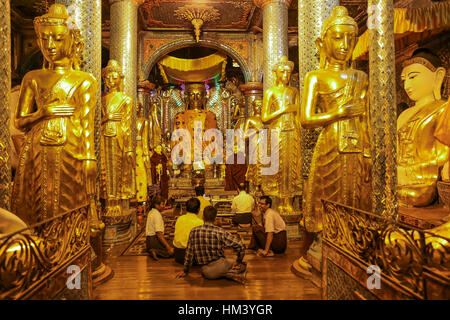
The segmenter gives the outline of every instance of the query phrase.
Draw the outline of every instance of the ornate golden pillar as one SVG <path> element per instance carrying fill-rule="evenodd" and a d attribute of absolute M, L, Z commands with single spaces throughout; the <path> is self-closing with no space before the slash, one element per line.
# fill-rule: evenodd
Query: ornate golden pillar
<path fill-rule="evenodd" d="M 395 72 L 394 28 L 394 11 L 393 0 L 368 0 L 368 6 L 370 14 L 368 19 L 372 22 L 369 27 L 369 37 L 370 41 L 369 48 L 370 78 L 370 104 L 372 136 L 372 157 L 373 165 L 372 169 L 373 207 L 375 213 L 390 218 L 397 219 L 398 204 L 396 195 L 397 181 L 396 158 L 396 103 Z"/>
<path fill-rule="evenodd" d="M 300 98 L 303 94 L 304 80 L 307 73 L 313 70 L 319 69 L 319 55 L 315 40 L 319 38 L 323 22 L 328 18 L 333 8 L 339 5 L 339 0 L 298 0 L 298 29 L 299 75 L 299 86 Z M 322 128 L 312 129 L 308 129 L 300 128 L 302 157 L 301 162 L 302 178 L 305 182 L 309 176 L 311 160 L 316 142 Z"/>
<path fill-rule="evenodd" d="M 83 57 L 82 71 L 90 73 L 97 79 L 98 83 L 101 84 L 101 68 L 102 64 L 101 59 L 101 35 L 102 31 L 101 26 L 101 0 L 93 0 L 89 1 L 81 0 L 56 0 L 55 2 L 66 6 L 69 14 L 76 25 L 80 28 L 84 42 L 84 46 L 82 55 Z M 95 113 L 95 127 L 94 131 L 95 147 L 97 162 L 97 182 L 99 179 L 101 170 L 100 151 L 100 137 L 101 115 L 101 86 L 99 85 L 97 95 L 97 101 Z"/>
<path fill-rule="evenodd" d="M 132 98 L 135 104 L 132 114 L 132 135 L 133 151 L 136 147 L 136 116 L 137 80 L 138 75 L 137 72 L 138 64 L 137 66 L 138 54 L 137 48 L 138 26 L 138 7 L 146 1 L 144 0 L 109 0 L 110 4 L 110 59 L 116 60 L 122 67 L 123 74 L 125 75 L 124 84 L 124 92 Z"/>
<path fill-rule="evenodd" d="M 11 80 L 11 45 L 10 40 L 11 36 L 10 15 L 10 0 L 0 0 L 0 24 L 0 96 L 0 208 L 10 210 L 11 184 L 10 149 L 10 102 Z"/>
<path fill-rule="evenodd" d="M 247 83 L 240 85 L 239 89 L 244 93 L 245 100 L 246 112 L 245 116 L 249 118 L 251 111 L 251 107 L 252 103 L 256 100 L 262 100 L 263 94 L 263 84 L 260 82 L 247 82 Z"/>
<path fill-rule="evenodd" d="M 137 96 L 138 102 L 142 104 L 144 108 L 144 114 L 145 118 L 149 118 L 149 111 L 150 105 L 152 102 L 151 95 L 151 91 L 155 90 L 155 85 L 147 80 L 145 79 L 140 79 L 137 86 Z"/>
<path fill-rule="evenodd" d="M 263 86 L 265 90 L 273 86 L 274 80 L 272 69 L 273 66 L 282 55 L 288 56 L 288 8 L 292 0 L 254 0 L 254 3 L 263 10 L 263 48 L 264 54 L 263 61 Z"/>

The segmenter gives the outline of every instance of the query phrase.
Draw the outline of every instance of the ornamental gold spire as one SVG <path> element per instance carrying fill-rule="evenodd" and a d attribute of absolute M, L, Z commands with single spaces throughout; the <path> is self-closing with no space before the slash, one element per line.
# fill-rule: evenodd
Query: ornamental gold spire
<path fill-rule="evenodd" d="M 220 16 L 220 14 L 218 10 L 210 6 L 204 5 L 190 4 L 192 5 L 186 5 L 176 10 L 175 11 L 175 17 L 181 20 L 187 20 L 191 22 L 194 27 L 194 31 L 196 40 L 196 42 L 199 42 L 200 32 L 201 34 L 201 28 L 205 22 L 212 22 L 218 20 Z"/>

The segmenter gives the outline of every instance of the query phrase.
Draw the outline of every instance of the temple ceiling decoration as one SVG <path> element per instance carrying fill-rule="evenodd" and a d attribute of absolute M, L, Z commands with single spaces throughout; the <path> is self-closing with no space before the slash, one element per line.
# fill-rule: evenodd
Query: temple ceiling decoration
<path fill-rule="evenodd" d="M 224 75 L 227 62 L 227 55 L 217 52 L 202 58 L 192 59 L 186 59 L 169 56 L 164 57 L 158 64 L 160 71 L 165 83 L 177 84 L 181 82 L 200 82 L 212 79 L 221 80 Z"/>
<path fill-rule="evenodd" d="M 202 30 L 212 31 L 225 30 L 246 31 L 250 26 L 256 7 L 252 0 L 200 0 L 194 2 L 190 0 L 149 0 L 140 7 L 140 11 L 144 22 L 144 28 L 149 29 L 181 29 L 188 30 L 192 29 L 191 19 L 180 19 L 184 14 L 180 13 L 188 11 L 193 12 L 197 8 L 203 8 L 208 12 L 218 12 L 212 15 L 216 18 L 203 22 Z"/>

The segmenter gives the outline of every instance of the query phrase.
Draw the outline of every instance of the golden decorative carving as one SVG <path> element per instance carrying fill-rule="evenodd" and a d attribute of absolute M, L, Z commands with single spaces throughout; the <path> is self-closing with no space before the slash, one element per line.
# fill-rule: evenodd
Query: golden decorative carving
<path fill-rule="evenodd" d="M 79 29 L 66 27 L 69 16 L 65 6 L 55 3 L 45 15 L 35 18 L 34 23 L 39 45 L 44 57 L 44 68 L 27 73 L 22 82 L 15 123 L 17 128 L 26 132 L 25 141 L 20 157 L 13 190 L 12 211 L 29 224 L 35 223 L 86 204 L 94 198 L 97 169 L 94 139 L 94 115 L 97 91 L 97 80 L 90 74 L 78 70 L 83 43 Z M 90 209 L 96 215 L 95 206 Z"/>
<path fill-rule="evenodd" d="M 36 283 L 51 275 L 60 267 L 70 261 L 84 249 L 89 248 L 89 240 L 88 205 L 66 213 L 32 226 L 27 229 L 8 234 L 0 238 L 0 299 L 16 299 L 22 297 L 31 291 Z"/>
<path fill-rule="evenodd" d="M 331 200 L 358 208 L 369 209 L 370 201 L 369 165 L 370 148 L 368 140 L 367 114 L 367 100 L 368 78 L 364 72 L 350 68 L 349 62 L 357 37 L 357 23 L 348 15 L 346 7 L 339 6 L 334 8 L 330 17 L 324 22 L 321 35 L 316 42 L 320 51 L 321 69 L 311 71 L 306 75 L 300 115 L 301 126 L 307 129 L 322 127 L 313 155 L 309 177 L 305 187 L 303 212 L 307 231 L 312 232 L 320 232 L 322 228 L 322 209 L 321 198 Z"/>
<path fill-rule="evenodd" d="M 424 270 L 441 272 L 444 276 L 449 273 L 450 269 L 449 223 L 430 230 L 421 230 L 410 228 L 385 217 L 356 209 L 333 202 L 324 200 L 324 239 L 329 245 L 337 247 L 349 253 L 353 256 L 362 261 L 368 266 L 375 265 L 380 267 L 383 276 L 411 291 L 420 298 L 424 298 Z"/>
<path fill-rule="evenodd" d="M 102 176 L 102 198 L 106 199 L 106 209 L 105 216 L 121 216 L 122 212 L 121 199 L 129 199 L 133 197 L 135 192 L 132 178 L 134 166 L 134 162 L 131 135 L 131 121 L 133 101 L 131 97 L 122 92 L 123 88 L 123 80 L 124 76 L 121 68 L 117 61 L 110 60 L 106 68 L 102 69 L 102 74 L 105 84 L 105 93 L 102 99 Z"/>
<path fill-rule="evenodd" d="M 272 130 L 278 130 L 278 139 L 275 145 L 271 142 L 270 148 L 278 147 L 278 153 L 279 167 L 277 171 L 267 175 L 262 175 L 262 186 L 265 194 L 279 197 L 282 203 L 277 207 L 281 214 L 292 214 L 293 210 L 291 205 L 294 195 L 298 194 L 300 189 L 300 155 L 299 126 L 297 121 L 299 104 L 299 93 L 297 88 L 290 86 L 291 75 L 294 65 L 293 61 L 288 61 L 287 56 L 282 56 L 272 68 L 276 81 L 275 85 L 264 92 L 261 114 L 261 120 L 266 125 L 269 130 L 270 139 L 267 141 L 272 141 Z"/>
<path fill-rule="evenodd" d="M 176 10 L 175 11 L 175 17 L 181 20 L 187 20 L 191 22 L 194 27 L 194 30 L 196 41 L 199 42 L 199 39 L 202 25 L 207 22 L 212 22 L 218 20 L 220 16 L 220 14 L 218 10 L 210 6 L 197 4 L 193 4 L 189 5 L 186 5 Z"/>

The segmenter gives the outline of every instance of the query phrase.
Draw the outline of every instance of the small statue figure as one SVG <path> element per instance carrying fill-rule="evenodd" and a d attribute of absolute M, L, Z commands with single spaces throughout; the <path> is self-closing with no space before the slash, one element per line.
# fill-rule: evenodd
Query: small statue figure
<path fill-rule="evenodd" d="M 20 130 L 25 132 L 25 141 L 21 151 L 12 194 L 12 211 L 29 225 L 39 222 L 90 203 L 92 219 L 97 217 L 94 198 L 97 169 L 94 139 L 94 115 L 97 92 L 97 80 L 90 74 L 79 70 L 79 66 L 83 44 L 80 31 L 76 26 L 68 28 L 69 15 L 65 6 L 60 4 L 52 4 L 47 14 L 34 18 L 34 27 L 38 38 L 37 43 L 44 56 L 44 64 L 42 69 L 27 72 L 22 82 L 16 115 L 15 126 Z"/>
<path fill-rule="evenodd" d="M 160 187 L 161 195 L 163 199 L 168 199 L 168 187 L 169 177 L 167 173 L 167 162 L 168 162 L 167 158 L 162 151 L 161 145 L 155 147 L 153 154 L 150 159 L 151 167 L 151 171 L 152 181 L 153 185 L 159 185 Z"/>
<path fill-rule="evenodd" d="M 250 182 L 253 186 L 252 190 L 258 186 L 261 187 L 261 181 L 259 155 L 259 147 L 260 143 L 259 136 L 260 138 L 259 131 L 264 128 L 261 118 L 261 110 L 262 100 L 255 100 L 252 104 L 253 109 L 251 117 L 247 118 L 244 127 L 244 134 L 246 139 L 249 138 L 249 161 L 248 168 L 246 174 L 246 180 Z M 256 163 L 250 163 L 255 161 L 256 159 Z"/>
<path fill-rule="evenodd" d="M 300 114 L 300 123 L 305 128 L 323 127 L 314 150 L 309 177 L 303 194 L 304 202 L 303 214 L 305 227 L 308 232 L 318 234 L 322 229 L 322 206 L 321 199 L 331 200 L 354 207 L 370 211 L 371 195 L 370 181 L 367 170 L 370 166 L 370 151 L 368 127 L 368 104 L 367 100 L 368 77 L 364 72 L 351 68 L 350 61 L 357 40 L 358 26 L 354 19 L 349 16 L 346 7 L 338 6 L 332 9 L 331 15 L 323 24 L 320 37 L 316 41 L 320 54 L 321 65 L 319 70 L 310 71 L 306 76 Z"/>
<path fill-rule="evenodd" d="M 414 101 L 415 105 L 401 113 L 397 121 L 398 153 L 397 167 L 398 183 L 397 193 L 400 205 L 409 206 L 426 206 L 432 204 L 437 197 L 437 182 L 441 177 L 443 165 L 449 160 L 449 148 L 436 139 L 435 134 L 445 141 L 445 134 L 450 134 L 444 130 L 436 131 L 438 122 L 447 107 L 445 101 L 441 99 L 441 88 L 445 73 L 442 62 L 436 55 L 425 49 L 418 49 L 413 53 L 412 57 L 404 62 L 401 77 L 404 82 L 404 88 L 410 99 Z"/>
<path fill-rule="evenodd" d="M 151 100 L 150 104 L 149 121 L 149 145 L 152 149 L 161 144 L 162 140 L 162 132 L 160 124 L 158 117 L 158 111 L 157 104 Z"/>
<path fill-rule="evenodd" d="M 148 120 L 144 116 L 144 109 L 142 104 L 138 103 L 137 115 L 136 124 L 137 133 L 136 140 L 136 197 L 138 202 L 147 202 L 147 187 L 152 184 L 149 183 L 150 171 L 150 161 L 148 141 L 149 141 L 149 124 Z"/>
<path fill-rule="evenodd" d="M 282 214 L 289 214 L 293 213 L 292 204 L 293 197 L 300 192 L 300 153 L 299 128 L 296 119 L 299 106 L 299 94 L 298 89 L 290 86 L 291 73 L 294 67 L 294 63 L 288 60 L 286 56 L 282 56 L 272 69 L 275 75 L 276 80 L 275 85 L 264 92 L 261 119 L 264 124 L 268 126 L 270 139 L 267 141 L 272 141 L 271 134 L 271 130 L 278 130 L 278 144 L 275 146 L 270 143 L 270 148 L 278 147 L 279 168 L 277 172 L 271 175 L 266 175 L 262 176 L 262 183 L 264 194 L 280 197 L 281 202 L 277 210 Z"/>
<path fill-rule="evenodd" d="M 114 60 L 110 60 L 107 66 L 102 71 L 102 76 L 104 80 L 106 89 L 102 99 L 102 128 L 101 132 L 102 166 L 102 198 L 106 199 L 105 216 L 121 216 L 123 213 L 120 201 L 129 199 L 133 197 L 135 189 L 133 175 L 135 161 L 133 155 L 131 135 L 131 121 L 133 102 L 132 98 L 122 92 L 124 75 L 118 62 Z"/>

